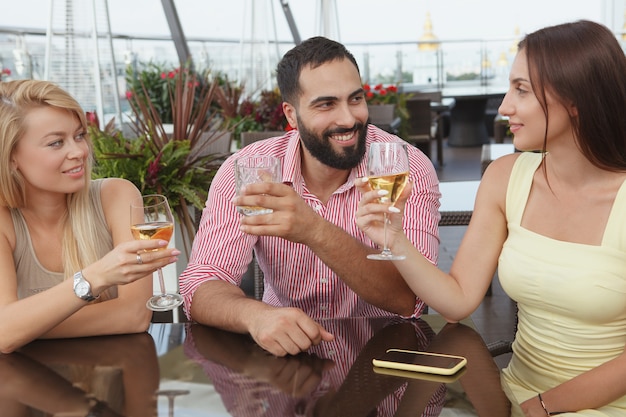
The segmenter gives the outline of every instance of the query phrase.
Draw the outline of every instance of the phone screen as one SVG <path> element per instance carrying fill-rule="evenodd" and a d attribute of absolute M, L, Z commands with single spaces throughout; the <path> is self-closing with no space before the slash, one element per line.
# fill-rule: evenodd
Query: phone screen
<path fill-rule="evenodd" d="M 428 367 L 448 369 L 452 369 L 460 363 L 464 359 L 460 358 L 436 355 L 415 353 L 414 352 L 388 351 L 383 355 L 382 360 L 391 362 L 402 363 L 413 365 L 419 365 Z"/>

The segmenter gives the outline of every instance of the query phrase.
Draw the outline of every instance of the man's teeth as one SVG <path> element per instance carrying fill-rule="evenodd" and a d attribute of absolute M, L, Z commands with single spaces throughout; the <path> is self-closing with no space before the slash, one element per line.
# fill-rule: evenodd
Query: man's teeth
<path fill-rule="evenodd" d="M 333 135 L 333 139 L 337 141 L 347 141 L 351 139 L 353 135 L 352 133 L 348 133 L 350 134 L 340 135 Z"/>

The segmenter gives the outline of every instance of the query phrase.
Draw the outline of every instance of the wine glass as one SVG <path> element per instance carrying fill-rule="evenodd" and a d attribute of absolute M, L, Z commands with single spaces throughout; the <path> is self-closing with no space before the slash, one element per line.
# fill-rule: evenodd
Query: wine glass
<path fill-rule="evenodd" d="M 387 190 L 388 194 L 379 198 L 379 203 L 388 203 L 393 205 L 402 192 L 408 182 L 409 172 L 409 166 L 408 155 L 405 143 L 397 142 L 375 142 L 370 145 L 368 156 L 368 181 L 372 189 L 377 190 Z M 366 258 L 377 260 L 402 260 L 406 258 L 404 255 L 394 255 L 387 246 L 387 225 L 388 221 L 386 212 L 384 213 L 383 232 L 384 240 L 382 252 L 377 254 L 369 254 Z"/>
<path fill-rule="evenodd" d="M 190 390 L 157 390 L 155 394 L 158 396 L 161 395 L 167 397 L 168 403 L 168 412 L 169 410 L 168 417 L 174 417 L 174 401 L 177 396 L 190 394 Z"/>
<path fill-rule="evenodd" d="M 158 239 L 169 241 L 173 233 L 174 227 L 174 220 L 166 197 L 158 194 L 153 194 L 136 198 L 131 204 L 131 231 L 134 238 L 139 240 Z M 172 310 L 181 305 L 183 301 L 181 296 L 176 293 L 167 293 L 161 268 L 157 270 L 161 294 L 155 295 L 148 300 L 146 304 L 148 308 L 154 311 L 167 311 Z M 156 251 L 162 249 L 153 249 Z"/>

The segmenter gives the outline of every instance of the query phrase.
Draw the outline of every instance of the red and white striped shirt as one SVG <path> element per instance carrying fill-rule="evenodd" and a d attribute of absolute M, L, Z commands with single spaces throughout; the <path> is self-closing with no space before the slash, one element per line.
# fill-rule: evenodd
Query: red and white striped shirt
<path fill-rule="evenodd" d="M 346 183 L 337 189 L 325 205 L 307 189 L 301 172 L 300 141 L 298 131 L 294 130 L 283 136 L 253 143 L 242 149 L 225 161 L 214 176 L 188 265 L 180 277 L 180 291 L 185 301 L 185 310 L 188 317 L 194 292 L 204 281 L 221 280 L 240 286 L 242 277 L 252 259 L 253 249 L 265 279 L 263 301 L 274 306 L 299 308 L 312 318 L 389 316 L 389 313 L 364 301 L 351 289 L 305 245 L 272 236 L 256 236 L 245 234 L 239 230 L 239 214 L 230 201 L 236 195 L 233 162 L 236 157 L 255 154 L 273 155 L 281 159 L 283 183 L 290 184 L 299 195 L 321 216 L 361 242 L 372 247 L 377 247 L 356 225 L 355 216 L 361 195 L 354 185 L 355 179 L 366 176 L 367 154 L 358 166 L 352 169 Z M 409 239 L 422 254 L 433 263 L 437 263 L 439 240 L 438 231 L 440 196 L 437 177 L 432 162 L 420 151 L 409 144 L 410 177 L 414 188 L 405 208 L 404 229 Z M 366 142 L 389 142 L 401 139 L 369 125 Z M 419 316 L 424 303 L 416 298 L 415 317 Z"/>

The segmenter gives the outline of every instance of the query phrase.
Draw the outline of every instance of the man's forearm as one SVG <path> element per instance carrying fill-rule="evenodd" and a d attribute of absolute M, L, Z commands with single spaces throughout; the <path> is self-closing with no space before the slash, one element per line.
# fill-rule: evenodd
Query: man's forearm
<path fill-rule="evenodd" d="M 255 310 L 263 308 L 264 304 L 259 301 L 247 297 L 243 291 L 238 287 L 227 282 L 216 280 L 212 280 L 204 283 L 199 286 L 193 296 L 191 307 L 191 318 L 199 323 L 239 333 L 249 333 L 249 327 L 247 318 L 255 314 Z"/>
<path fill-rule="evenodd" d="M 370 260 L 366 258 L 367 254 L 376 252 L 376 250 L 368 247 L 338 227 L 329 222 L 324 221 L 323 226 L 307 244 L 316 255 L 342 279 L 351 289 L 367 302 L 378 307 L 396 314 L 409 316 L 414 313 L 415 301 L 415 296 L 395 267 L 392 262 Z"/>

